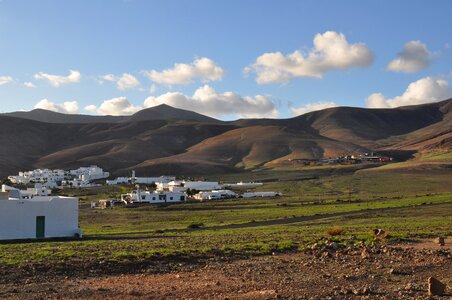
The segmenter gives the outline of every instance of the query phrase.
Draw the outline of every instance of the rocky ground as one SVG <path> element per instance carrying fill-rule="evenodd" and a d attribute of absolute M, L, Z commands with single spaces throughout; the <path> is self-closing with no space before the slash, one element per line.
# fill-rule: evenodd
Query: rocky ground
<path fill-rule="evenodd" d="M 0 298 L 11 299 L 85 298 L 94 299 L 108 298 L 114 299 L 329 299 L 449 299 L 452 295 L 452 260 L 450 242 L 442 247 L 432 242 L 386 246 L 345 247 L 330 241 L 323 241 L 300 253 L 290 253 L 239 259 L 215 258 L 189 263 L 180 263 L 178 267 L 165 270 L 152 270 L 114 275 L 97 275 L 49 276 L 44 273 L 21 279 L 8 280 L 8 276 L 4 277 L 0 286 Z M 442 296 L 428 296 L 428 277 L 434 277 L 448 286 Z"/>

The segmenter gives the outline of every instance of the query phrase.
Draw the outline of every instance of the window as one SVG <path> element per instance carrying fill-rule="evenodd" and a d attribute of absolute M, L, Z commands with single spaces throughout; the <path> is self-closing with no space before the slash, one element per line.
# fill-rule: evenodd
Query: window
<path fill-rule="evenodd" d="M 145 200 L 146 198 L 145 194 L 144 196 L 143 194 L 141 197 L 142 200 Z"/>
<path fill-rule="evenodd" d="M 173 197 L 170 197 L 170 200 L 173 200 Z"/>
<path fill-rule="evenodd" d="M 152 200 L 156 200 L 156 197 L 152 197 Z"/>

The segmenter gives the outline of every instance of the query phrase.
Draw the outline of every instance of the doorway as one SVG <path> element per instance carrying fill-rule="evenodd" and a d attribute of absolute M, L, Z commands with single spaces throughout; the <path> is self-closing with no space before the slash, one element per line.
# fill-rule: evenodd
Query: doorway
<path fill-rule="evenodd" d="M 36 238 L 44 238 L 45 236 L 45 216 L 37 216 L 36 219 Z"/>

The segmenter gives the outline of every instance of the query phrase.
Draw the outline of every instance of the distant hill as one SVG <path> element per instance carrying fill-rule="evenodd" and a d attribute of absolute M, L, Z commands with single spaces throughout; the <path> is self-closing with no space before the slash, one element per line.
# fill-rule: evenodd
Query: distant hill
<path fill-rule="evenodd" d="M 59 123 L 64 124 L 77 123 L 81 124 L 92 123 L 114 123 L 122 121 L 127 119 L 129 117 L 119 116 L 95 116 L 89 115 L 69 114 L 65 114 L 42 109 L 35 109 L 31 111 L 22 111 L 7 113 L 0 114 L 0 116 L 6 116 L 48 123 Z"/>
<path fill-rule="evenodd" d="M 450 151 L 452 147 L 452 98 L 442 102 L 391 109 L 368 109 L 345 107 L 330 108 L 287 119 L 245 119 L 229 122 L 224 122 L 193 112 L 163 105 L 147 109 L 130 116 L 99 116 L 67 115 L 40 110 L 0 115 L 0 177 L 38 167 L 61 168 L 73 168 L 96 163 L 116 175 L 125 174 L 134 168 L 143 175 L 174 174 L 205 174 L 237 171 L 241 170 L 286 165 L 292 161 L 316 159 L 346 154 L 355 154 L 370 151 L 385 151 L 391 153 L 427 153 L 437 151 Z"/>
<path fill-rule="evenodd" d="M 162 104 L 157 106 L 141 110 L 124 120 L 123 121 L 131 122 L 135 122 L 149 120 L 162 120 L 160 119 L 169 120 L 186 120 L 202 122 L 211 122 L 216 123 L 220 122 L 220 121 L 195 112 L 176 108 L 170 106 L 165 104 Z"/>
<path fill-rule="evenodd" d="M 0 114 L 0 116 L 7 116 L 31 120 L 48 123 L 67 124 L 80 124 L 103 123 L 137 122 L 151 120 L 187 120 L 203 122 L 218 122 L 218 120 L 194 112 L 176 108 L 164 104 L 144 109 L 130 116 L 100 116 L 92 115 L 70 114 L 66 114 L 40 109 L 35 109 L 29 112 L 22 111 Z"/>

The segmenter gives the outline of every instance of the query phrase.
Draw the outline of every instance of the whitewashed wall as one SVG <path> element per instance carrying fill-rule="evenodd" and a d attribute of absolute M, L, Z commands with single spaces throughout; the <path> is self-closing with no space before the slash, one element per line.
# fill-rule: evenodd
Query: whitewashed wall
<path fill-rule="evenodd" d="M 79 232 L 78 227 L 78 199 L 65 197 L 36 197 L 31 200 L 0 200 L 0 240 L 13 239 L 21 239 L 36 238 L 36 216 L 45 216 L 45 237 L 72 237 Z"/>

